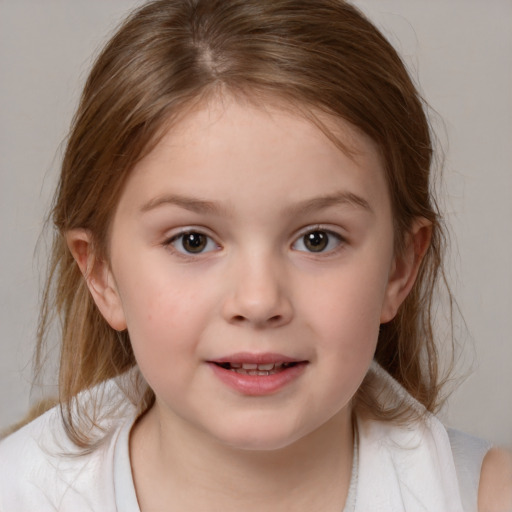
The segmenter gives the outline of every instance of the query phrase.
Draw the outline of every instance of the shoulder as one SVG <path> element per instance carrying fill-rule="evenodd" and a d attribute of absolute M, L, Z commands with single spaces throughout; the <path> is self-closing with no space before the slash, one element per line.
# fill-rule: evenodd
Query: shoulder
<path fill-rule="evenodd" d="M 0 442 L 0 511 L 5 512 L 17 511 L 32 512 L 40 512 L 60 510 L 72 510 L 76 512 L 95 510 L 110 510 L 115 509 L 112 477 L 116 442 L 122 429 L 135 418 L 133 405 L 118 408 L 118 416 L 98 425 L 98 429 L 102 431 L 102 441 L 93 449 L 86 452 L 75 445 L 68 437 L 62 420 L 59 407 L 55 407 Z M 91 394 L 87 393 L 80 398 L 89 399 Z M 111 394 L 103 393 L 108 399 Z M 110 391 L 109 384 L 106 391 Z"/>
<path fill-rule="evenodd" d="M 1 441 L 0 446 L 0 510 L 14 510 L 21 506 L 29 510 L 36 504 L 36 500 L 40 500 L 41 510 L 46 510 L 44 502 L 48 487 L 55 472 L 52 468 L 54 460 L 52 454 L 56 452 L 55 445 L 59 443 L 59 423 L 60 419 L 58 409 L 54 408 Z"/>
<path fill-rule="evenodd" d="M 486 455 L 483 461 L 481 473 L 478 497 L 479 512 L 503 512 L 512 511 L 512 452 L 504 449 L 496 448 L 492 448 Z"/>
<path fill-rule="evenodd" d="M 425 411 L 421 411 L 421 406 L 412 402 L 412 398 L 397 383 L 391 382 L 392 393 L 387 393 L 386 398 L 395 396 L 397 400 L 410 401 L 412 406 L 417 408 L 418 414 L 407 420 L 399 421 L 372 418 L 372 416 L 357 415 L 357 426 L 360 437 L 359 450 L 358 502 L 359 510 L 422 510 L 431 512 L 444 511 L 464 511 L 459 489 L 459 482 L 449 436 L 445 428 L 437 418 Z M 389 386 L 389 376 L 380 380 L 381 386 Z M 476 488 L 473 500 L 476 506 Z M 463 440 L 457 436 L 457 441 Z"/>
<path fill-rule="evenodd" d="M 18 468 L 36 463 L 37 459 L 36 455 L 44 453 L 44 447 L 47 443 L 50 432 L 56 433 L 59 425 L 59 412 L 56 406 L 0 441 L 0 479 L 0 483 L 5 483 L 5 478 L 7 478 L 13 467 Z M 36 458 L 28 460 L 23 455 L 29 455 Z"/>
<path fill-rule="evenodd" d="M 412 404 L 411 409 L 418 411 L 418 417 L 407 423 L 382 420 L 360 425 L 362 434 L 372 441 L 371 454 L 374 458 L 380 450 L 383 454 L 379 460 L 372 461 L 375 469 L 372 482 L 382 477 L 375 472 L 382 472 L 382 460 L 388 459 L 394 462 L 389 468 L 389 473 L 396 472 L 398 476 L 400 492 L 396 492 L 402 501 L 412 492 L 414 499 L 419 499 L 425 510 L 463 510 L 477 512 L 480 498 L 480 512 L 512 512 L 512 506 L 505 501 L 507 489 L 510 493 L 511 483 L 506 484 L 507 462 L 503 460 L 504 452 L 492 450 L 489 442 L 459 431 L 445 427 L 439 419 L 428 413 L 421 414 L 421 406 L 395 381 L 381 369 L 374 366 L 372 370 L 387 401 L 394 400 Z M 494 507 L 489 499 L 497 499 L 502 494 Z M 390 482 L 386 490 L 387 495 L 393 482 Z M 499 479 L 494 473 L 500 472 Z"/>

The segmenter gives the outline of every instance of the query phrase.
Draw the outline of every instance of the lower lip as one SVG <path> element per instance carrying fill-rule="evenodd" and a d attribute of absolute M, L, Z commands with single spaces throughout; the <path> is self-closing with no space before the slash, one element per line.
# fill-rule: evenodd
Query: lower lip
<path fill-rule="evenodd" d="M 252 375 L 241 373 L 231 370 L 225 369 L 214 363 L 208 363 L 217 377 L 225 384 L 231 388 L 242 394 L 250 396 L 263 396 L 273 394 L 279 391 L 298 378 L 305 370 L 307 363 L 300 363 L 276 373 L 267 375 Z"/>

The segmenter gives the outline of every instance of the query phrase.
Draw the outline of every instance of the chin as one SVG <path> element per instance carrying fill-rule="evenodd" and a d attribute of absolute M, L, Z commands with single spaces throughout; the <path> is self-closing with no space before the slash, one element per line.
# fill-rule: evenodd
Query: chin
<path fill-rule="evenodd" d="M 260 436 L 258 437 L 249 438 L 247 437 L 243 438 L 241 437 L 236 439 L 226 440 L 223 444 L 227 445 L 230 448 L 243 451 L 268 452 L 282 450 L 292 445 L 299 439 L 294 439 L 278 437 L 269 438 L 266 436 Z"/>
<path fill-rule="evenodd" d="M 274 420 L 271 425 L 265 424 L 258 424 L 254 422 L 250 425 L 240 425 L 235 429 L 231 424 L 229 430 L 225 430 L 213 434 L 221 444 L 233 449 L 248 451 L 272 451 L 284 449 L 294 444 L 304 437 L 308 433 L 298 432 L 292 428 L 287 428 L 280 421 L 278 425 Z"/>

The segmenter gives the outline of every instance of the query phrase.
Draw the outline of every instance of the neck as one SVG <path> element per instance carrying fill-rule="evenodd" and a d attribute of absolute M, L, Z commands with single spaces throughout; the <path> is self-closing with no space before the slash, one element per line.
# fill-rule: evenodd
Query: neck
<path fill-rule="evenodd" d="M 239 511 L 241 507 L 247 512 L 264 509 L 279 510 L 309 511 L 313 509 L 338 512 L 343 509 L 348 490 L 352 468 L 353 446 L 353 433 L 350 412 L 339 413 L 315 431 L 286 447 L 275 450 L 243 450 L 232 448 L 212 439 L 206 434 L 190 428 L 180 428 L 179 422 L 164 422 L 156 406 L 133 429 L 130 445 L 133 474 L 141 511 L 156 509 L 163 504 L 173 503 L 176 510 L 222 510 L 226 512 Z"/>

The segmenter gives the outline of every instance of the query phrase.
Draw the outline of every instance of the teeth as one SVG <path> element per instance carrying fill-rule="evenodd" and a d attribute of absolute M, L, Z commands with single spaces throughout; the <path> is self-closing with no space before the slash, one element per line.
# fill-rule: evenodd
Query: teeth
<path fill-rule="evenodd" d="M 231 363 L 231 368 L 237 369 L 241 368 L 248 371 L 254 370 L 263 371 L 269 371 L 282 366 L 282 363 L 269 363 L 265 364 L 247 363 L 239 364 L 235 363 Z"/>
<path fill-rule="evenodd" d="M 277 372 L 268 371 L 254 370 L 236 369 L 238 370 L 233 370 L 239 373 L 248 375 L 265 376 L 272 374 L 270 373 L 275 373 Z"/>
<path fill-rule="evenodd" d="M 259 371 L 268 371 L 273 369 L 275 365 L 273 364 L 275 363 L 270 363 L 268 364 L 261 364 L 257 365 Z"/>
<path fill-rule="evenodd" d="M 263 364 L 251 363 L 222 363 L 221 366 L 228 370 L 234 371 L 238 373 L 252 375 L 259 375 L 263 376 L 272 374 L 277 373 L 295 364 L 293 363 L 278 362 L 280 363 L 267 363 Z"/>

